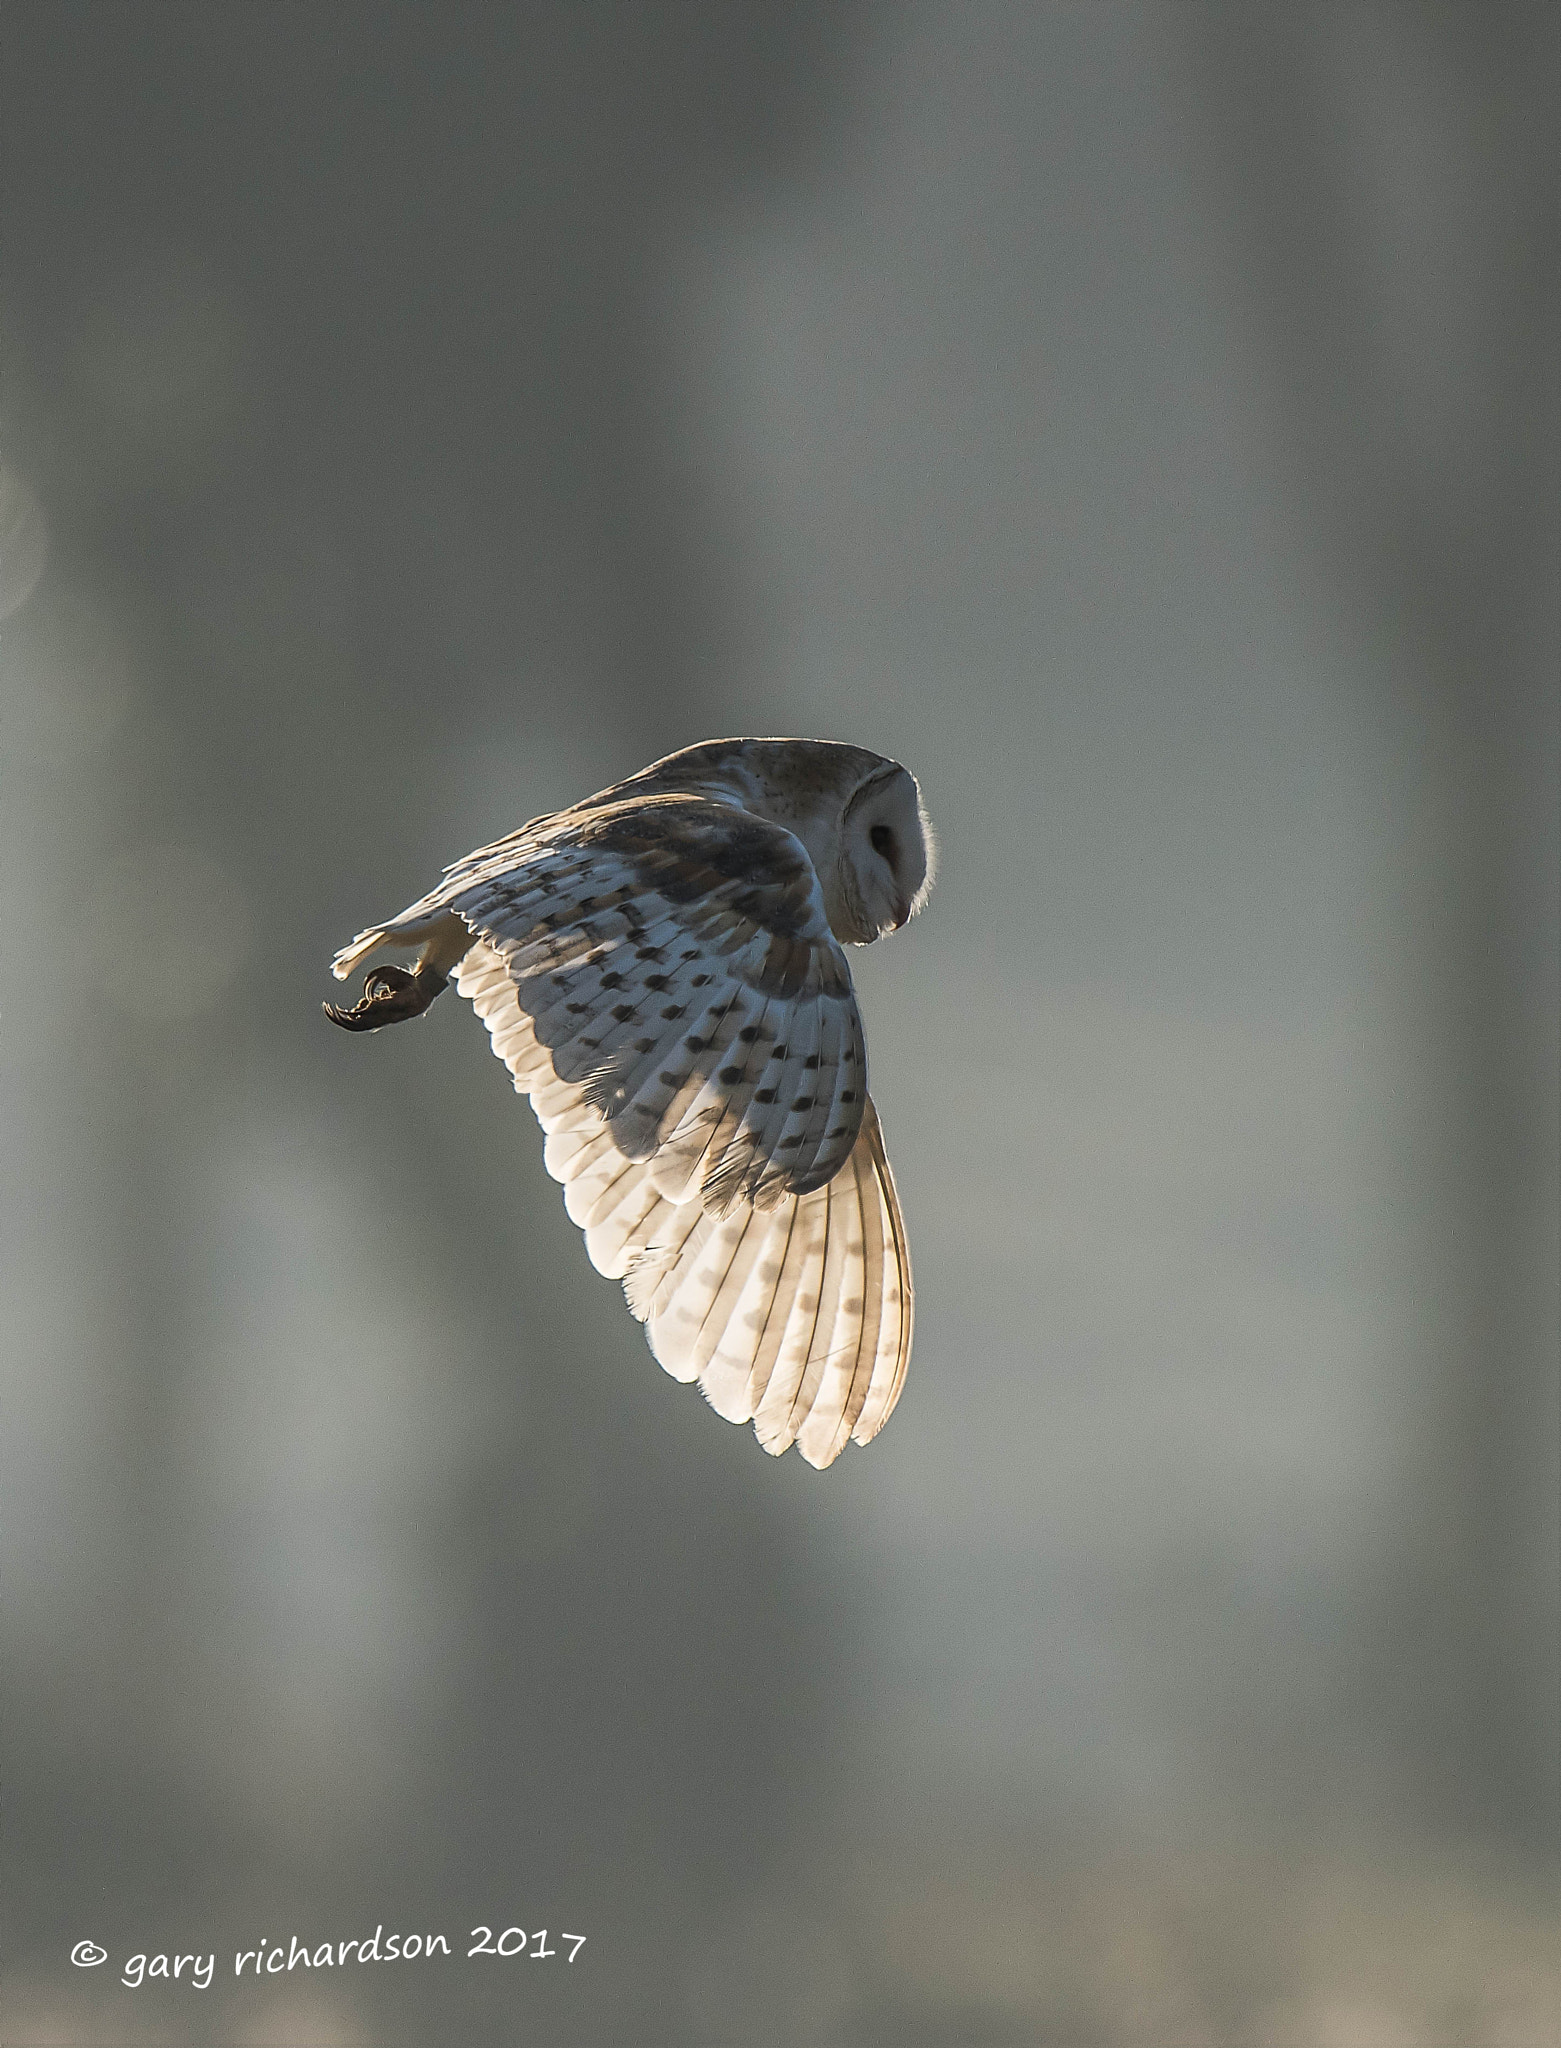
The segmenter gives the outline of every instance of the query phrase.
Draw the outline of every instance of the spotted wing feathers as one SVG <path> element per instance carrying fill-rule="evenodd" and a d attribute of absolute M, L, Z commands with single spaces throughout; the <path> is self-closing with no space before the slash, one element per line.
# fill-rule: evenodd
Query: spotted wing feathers
<path fill-rule="evenodd" d="M 768 1202 L 708 1200 L 706 1182 L 665 1174 L 660 1154 L 626 1154 L 589 1080 L 558 1073 L 557 1052 L 522 1005 L 511 952 L 491 938 L 474 945 L 457 972 L 457 987 L 472 1000 L 520 1089 L 528 1093 L 547 1134 L 546 1159 L 599 1272 L 623 1280 L 630 1309 L 646 1324 L 652 1351 L 672 1377 L 697 1383 L 718 1412 L 734 1421 L 752 1420 L 761 1444 L 777 1455 L 796 1442 L 807 1462 L 824 1467 L 852 1440 L 865 1444 L 888 1417 L 902 1384 L 911 1341 L 912 1288 L 904 1228 L 875 1110 L 864 1097 L 849 1154 L 827 1183 L 800 1190 L 770 1187 Z M 721 1137 L 731 1110 L 712 1095 L 712 1143 Z"/>
<path fill-rule="evenodd" d="M 623 1158 L 647 1163 L 656 1189 L 675 1203 L 698 1197 L 716 1215 L 754 1204 L 764 1209 L 827 1184 L 852 1155 L 867 1098 L 865 1045 L 849 971 L 826 920 L 817 880 L 803 846 L 783 829 L 708 799 L 645 800 L 562 821 L 522 854 L 510 843 L 453 871 L 438 899 L 499 955 L 555 1083 L 576 1087 L 604 1119 Z"/>

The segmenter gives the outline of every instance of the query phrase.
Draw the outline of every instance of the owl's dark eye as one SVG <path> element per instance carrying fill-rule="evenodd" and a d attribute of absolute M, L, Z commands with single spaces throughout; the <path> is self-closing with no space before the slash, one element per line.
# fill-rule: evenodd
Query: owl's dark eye
<path fill-rule="evenodd" d="M 893 831 L 887 825 L 879 824 L 870 829 L 869 838 L 872 848 L 893 868 L 895 853 L 895 843 Z"/>

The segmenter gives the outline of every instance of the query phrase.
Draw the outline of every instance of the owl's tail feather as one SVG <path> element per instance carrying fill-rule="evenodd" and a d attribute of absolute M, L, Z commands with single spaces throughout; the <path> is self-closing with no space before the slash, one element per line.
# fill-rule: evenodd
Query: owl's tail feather
<path fill-rule="evenodd" d="M 387 927 L 374 927 L 359 933 L 350 943 L 339 950 L 332 962 L 332 971 L 337 979 L 345 979 L 376 950 L 389 943 L 389 933 Z"/>

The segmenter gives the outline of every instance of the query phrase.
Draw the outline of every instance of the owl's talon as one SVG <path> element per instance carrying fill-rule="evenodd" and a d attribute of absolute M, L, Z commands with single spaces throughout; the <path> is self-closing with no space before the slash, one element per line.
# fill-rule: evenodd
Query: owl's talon
<path fill-rule="evenodd" d="M 329 1020 L 348 1031 L 368 1031 L 408 1020 L 424 1013 L 448 984 L 446 976 L 425 965 L 413 972 L 390 965 L 373 968 L 365 978 L 364 995 L 350 1010 L 328 1003 L 321 1005 Z"/>

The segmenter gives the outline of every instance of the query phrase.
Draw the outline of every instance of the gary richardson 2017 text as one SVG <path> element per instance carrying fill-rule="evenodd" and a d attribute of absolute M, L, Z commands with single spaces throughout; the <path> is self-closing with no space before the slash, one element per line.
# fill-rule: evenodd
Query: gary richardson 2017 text
<path fill-rule="evenodd" d="M 386 1934 L 381 1923 L 372 1937 L 338 1942 L 323 1941 L 311 1946 L 293 1935 L 285 1949 L 262 1938 L 256 1949 L 235 1952 L 234 1971 L 236 1977 L 276 1975 L 299 1969 L 340 1968 L 352 1963 L 383 1962 L 452 1955 L 449 1939 L 441 1933 Z M 469 1930 L 466 1957 L 557 1959 L 573 1964 L 587 1938 L 560 1930 L 550 1946 L 548 1928 L 530 1933 L 514 1925 L 496 1934 L 491 1927 L 482 1924 Z M 132 1989 L 157 1978 L 190 1983 L 203 1990 L 209 1987 L 214 1976 L 215 1955 L 136 1954 L 128 1958 L 122 1969 L 122 1981 Z M 84 1960 L 96 1961 L 101 1953 Z"/>

